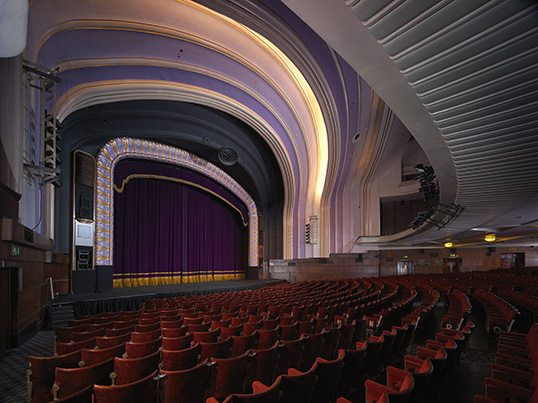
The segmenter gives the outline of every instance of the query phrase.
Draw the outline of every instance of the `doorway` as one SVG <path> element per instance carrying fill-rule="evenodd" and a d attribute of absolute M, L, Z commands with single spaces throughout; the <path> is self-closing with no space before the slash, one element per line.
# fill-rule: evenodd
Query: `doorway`
<path fill-rule="evenodd" d="M 409 261 L 399 261 L 398 264 L 398 275 L 405 275 L 412 274 L 414 273 L 413 262 Z"/>
<path fill-rule="evenodd" d="M 445 274 L 449 273 L 462 272 L 462 259 L 460 258 L 450 258 L 446 259 L 447 258 L 443 259 L 443 273 Z"/>

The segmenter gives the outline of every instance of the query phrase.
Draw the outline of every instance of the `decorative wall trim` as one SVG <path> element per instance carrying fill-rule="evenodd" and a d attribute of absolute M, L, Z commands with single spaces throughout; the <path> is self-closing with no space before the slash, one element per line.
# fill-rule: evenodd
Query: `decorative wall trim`
<path fill-rule="evenodd" d="M 113 199 L 114 184 L 113 177 L 115 165 L 121 160 L 127 158 L 136 158 L 163 162 L 188 168 L 212 179 L 226 188 L 243 202 L 247 207 L 249 218 L 249 266 L 258 266 L 258 217 L 256 205 L 253 199 L 236 181 L 223 171 L 211 163 L 181 149 L 146 140 L 130 138 L 119 138 L 110 141 L 102 147 L 97 157 L 97 178 L 95 208 L 96 223 L 95 238 L 95 265 L 111 266 L 113 259 L 113 216 L 114 210 Z"/>

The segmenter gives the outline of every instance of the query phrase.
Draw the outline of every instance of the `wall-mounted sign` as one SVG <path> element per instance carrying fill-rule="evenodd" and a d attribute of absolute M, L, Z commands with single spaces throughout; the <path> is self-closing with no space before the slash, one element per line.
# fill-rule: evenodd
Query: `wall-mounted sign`
<path fill-rule="evenodd" d="M 11 256 L 15 256 L 16 257 L 20 256 L 20 247 L 16 245 L 11 245 Z"/>

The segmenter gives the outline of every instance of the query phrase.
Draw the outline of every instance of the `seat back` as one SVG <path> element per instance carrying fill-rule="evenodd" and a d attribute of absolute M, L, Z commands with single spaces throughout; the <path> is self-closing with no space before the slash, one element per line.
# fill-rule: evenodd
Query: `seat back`
<path fill-rule="evenodd" d="M 422 359 L 416 357 L 406 356 L 404 358 L 404 369 L 412 374 L 414 378 L 414 388 L 412 394 L 411 401 L 421 401 L 425 395 L 428 384 L 430 382 L 434 368 L 430 358 Z"/>
<path fill-rule="evenodd" d="M 341 334 L 341 324 L 337 327 L 333 328 L 325 328 L 324 331 L 325 334 L 324 341 L 321 353 L 321 357 L 328 360 L 331 360 L 335 358 L 338 345 Z"/>
<path fill-rule="evenodd" d="M 301 360 L 302 352 L 304 344 L 304 338 L 300 338 L 302 339 L 288 341 L 282 340 L 279 342 L 278 349 L 278 355 L 277 362 L 275 368 L 275 374 L 278 375 L 286 373 L 289 367 L 298 368 L 299 364 Z"/>
<path fill-rule="evenodd" d="M 158 329 L 146 332 L 132 332 L 131 335 L 131 341 L 137 343 L 145 342 L 154 340 L 160 337 L 161 335 L 161 331 L 159 327 Z"/>
<path fill-rule="evenodd" d="M 221 359 L 219 358 L 212 358 L 211 361 L 214 364 L 210 366 L 210 394 L 217 399 L 223 399 L 234 393 L 244 393 L 246 384 L 245 383 L 248 368 L 250 361 L 251 351 L 248 351 L 238 357 Z"/>
<path fill-rule="evenodd" d="M 106 349 L 81 349 L 81 363 L 84 364 L 80 366 L 85 366 L 94 365 L 98 363 L 114 357 L 121 357 L 125 352 L 125 343 Z M 60 367 L 64 367 L 63 365 L 59 365 Z"/>
<path fill-rule="evenodd" d="M 201 347 L 199 343 L 189 348 L 182 350 L 163 350 L 163 369 L 167 371 L 177 371 L 192 368 L 198 365 L 199 360 L 199 356 L 201 352 Z"/>
<path fill-rule="evenodd" d="M 259 333 L 255 332 L 248 335 L 238 336 L 232 336 L 232 343 L 231 358 L 239 356 L 243 354 L 248 350 L 253 349 L 257 347 L 258 338 L 258 334 Z"/>
<path fill-rule="evenodd" d="M 276 328 L 270 329 L 257 329 L 258 338 L 258 342 L 257 349 L 266 349 L 271 347 L 275 342 L 279 340 L 280 330 L 279 324 Z"/>
<path fill-rule="evenodd" d="M 111 382 L 109 377 L 114 368 L 114 358 L 110 358 L 110 359 L 94 365 L 77 368 L 55 368 L 55 382 L 53 386 L 53 391 L 54 399 L 59 398 L 63 398 L 72 395 L 93 384 L 107 384 Z"/>
<path fill-rule="evenodd" d="M 70 368 L 77 368 L 81 359 L 81 350 L 77 350 L 64 355 L 48 357 L 43 357 L 29 356 L 29 368 L 27 372 L 28 396 L 32 398 L 32 402 L 46 402 L 51 401 L 53 397 L 51 392 L 55 378 L 55 367 Z"/>
<path fill-rule="evenodd" d="M 426 388 L 425 393 L 426 397 L 432 396 L 437 389 L 439 385 L 439 380 L 447 359 L 447 354 L 444 348 L 436 350 L 429 349 L 424 347 L 418 346 L 416 350 L 417 350 L 417 357 L 424 359 L 429 358 L 432 363 L 433 367 L 433 372 Z"/>
<path fill-rule="evenodd" d="M 251 385 L 252 381 L 258 381 L 266 385 L 270 384 L 274 377 L 274 372 L 278 354 L 278 347 L 279 343 L 277 340 L 273 346 L 267 349 L 258 349 L 252 350 L 253 355 L 247 376 L 247 385 Z"/>
<path fill-rule="evenodd" d="M 219 342 L 211 343 L 201 342 L 200 345 L 201 346 L 200 359 L 202 361 L 206 359 L 213 358 L 222 358 L 222 359 L 230 357 L 231 352 L 232 338 L 230 337 Z"/>
<path fill-rule="evenodd" d="M 280 340 L 283 341 L 287 341 L 296 340 L 298 336 L 298 327 L 297 323 L 293 323 L 295 324 L 280 324 L 281 333 L 280 334 Z"/>
<path fill-rule="evenodd" d="M 72 332 L 71 335 L 71 340 L 74 342 L 78 342 L 94 338 L 98 336 L 104 336 L 105 334 L 105 327 L 101 327 L 96 329 L 79 332 Z"/>
<path fill-rule="evenodd" d="M 323 345 L 325 339 L 325 335 L 324 331 L 319 333 L 308 333 L 304 334 L 304 347 L 301 358 L 300 364 L 298 369 L 302 371 L 306 371 L 312 366 L 315 361 L 317 357 L 321 356 Z"/>
<path fill-rule="evenodd" d="M 339 352 L 338 357 L 334 360 L 329 361 L 322 358 L 317 358 L 316 360 L 317 364 L 316 373 L 317 378 L 315 383 L 311 401 L 319 403 L 336 400 L 339 381 L 344 364 L 345 351 L 341 349 Z"/>
<path fill-rule="evenodd" d="M 388 379 L 386 386 L 370 380 L 365 381 L 366 395 L 365 403 L 379 402 L 380 399 L 385 399 L 384 394 L 388 395 L 388 401 L 392 403 L 406 403 L 411 402 L 412 393 L 414 388 L 414 379 L 412 374 L 407 373 L 403 379 L 399 383 L 399 388 Z"/>
<path fill-rule="evenodd" d="M 66 343 L 62 342 L 55 342 L 55 353 L 60 356 L 68 354 L 75 351 L 80 350 L 83 348 L 95 348 L 98 337 L 95 337 L 90 339 L 77 342 L 70 342 Z"/>
<path fill-rule="evenodd" d="M 93 393 L 94 389 L 93 390 L 93 385 L 90 385 L 71 395 L 55 400 L 54 399 L 54 403 L 93 403 L 93 397 L 94 397 Z"/>
<path fill-rule="evenodd" d="M 181 337 L 186 335 L 188 331 L 188 327 L 186 326 L 181 326 L 177 328 L 168 328 L 162 327 L 161 329 L 161 333 L 162 337 L 173 338 Z"/>
<path fill-rule="evenodd" d="M 274 403 L 279 401 L 281 391 L 280 390 L 281 379 L 279 376 L 272 385 L 259 392 L 250 394 L 232 394 L 223 402 L 226 403 Z"/>
<path fill-rule="evenodd" d="M 137 381 L 147 376 L 159 368 L 161 360 L 160 350 L 154 353 L 145 357 L 135 358 L 122 358 L 114 357 L 114 373 L 110 375 L 113 381 L 112 384 L 121 385 Z"/>
<path fill-rule="evenodd" d="M 177 371 L 171 371 L 161 370 L 160 373 L 167 376 L 162 382 L 161 402 L 168 403 L 174 403 L 178 402 L 187 403 L 203 403 L 209 395 L 207 388 L 208 382 L 209 368 L 208 364 L 210 360 L 205 360 L 193 368 Z"/>
<path fill-rule="evenodd" d="M 137 358 L 146 356 L 151 354 L 157 351 L 161 348 L 162 342 L 162 338 L 158 337 L 157 339 L 139 343 L 131 342 L 130 341 L 125 343 L 125 350 L 126 358 Z"/>
<path fill-rule="evenodd" d="M 183 336 L 177 337 L 162 337 L 162 345 L 163 349 L 172 350 L 182 350 L 191 347 L 193 340 L 193 333 L 188 333 Z"/>
<path fill-rule="evenodd" d="M 366 356 L 366 352 L 368 344 L 367 343 L 363 343 L 360 348 L 344 350 L 345 353 L 343 362 L 343 366 L 338 386 L 339 394 L 343 396 L 350 396 L 357 387 L 357 385 L 364 361 Z"/>
<path fill-rule="evenodd" d="M 219 338 L 220 333 L 220 329 L 218 327 L 217 329 L 206 331 L 194 331 L 193 334 L 193 343 L 204 342 L 217 342 Z"/>
<path fill-rule="evenodd" d="M 122 335 L 110 337 L 106 336 L 98 336 L 96 339 L 96 344 L 98 348 L 103 349 L 113 347 L 126 342 L 130 340 L 130 332 L 128 332 Z"/>
<path fill-rule="evenodd" d="M 108 386 L 94 385 L 94 403 L 122 403 L 137 402 L 152 403 L 157 402 L 157 398 L 159 391 L 159 387 L 160 377 L 157 370 L 146 377 L 134 382 L 122 385 Z"/>
<path fill-rule="evenodd" d="M 291 374 L 287 374 L 281 375 L 282 380 L 281 381 L 280 389 L 282 393 L 280 403 L 299 403 L 303 402 L 306 403 L 311 401 L 311 397 L 314 389 L 314 385 L 316 377 L 316 371 L 318 364 L 314 363 L 312 367 L 306 372 L 302 372 Z"/>

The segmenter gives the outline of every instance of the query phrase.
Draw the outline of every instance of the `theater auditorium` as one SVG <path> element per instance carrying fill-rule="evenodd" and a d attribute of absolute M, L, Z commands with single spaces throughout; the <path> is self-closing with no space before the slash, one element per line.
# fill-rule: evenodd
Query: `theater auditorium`
<path fill-rule="evenodd" d="M 538 29 L 538 2 L 531 0 L 1 0 L 0 13 L 0 402 L 122 402 L 251 403 L 538 402 Z"/>

